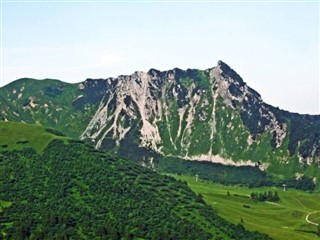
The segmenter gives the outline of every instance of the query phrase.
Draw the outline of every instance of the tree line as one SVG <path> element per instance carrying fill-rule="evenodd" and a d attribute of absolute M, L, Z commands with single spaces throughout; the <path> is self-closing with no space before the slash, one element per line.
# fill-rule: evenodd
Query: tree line
<path fill-rule="evenodd" d="M 271 192 L 273 191 L 270 191 L 266 192 L 252 192 L 250 195 L 251 199 L 255 200 L 256 201 L 262 202 L 267 201 L 275 202 L 280 201 L 280 199 L 277 191 Z"/>

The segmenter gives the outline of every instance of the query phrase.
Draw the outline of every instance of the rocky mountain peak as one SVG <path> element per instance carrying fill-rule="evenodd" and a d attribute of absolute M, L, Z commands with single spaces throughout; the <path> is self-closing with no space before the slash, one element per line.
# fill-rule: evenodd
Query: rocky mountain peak
<path fill-rule="evenodd" d="M 231 78 L 239 83 L 240 86 L 243 86 L 245 84 L 243 80 L 239 74 L 225 63 L 223 61 L 219 60 L 217 64 L 217 68 L 220 70 L 220 74 L 225 78 Z"/>
<path fill-rule="evenodd" d="M 46 80 L 39 84 L 32 84 L 29 80 L 22 86 L 7 86 L 0 90 L 0 119 L 12 121 L 23 121 L 31 123 L 38 123 L 65 131 L 70 135 L 91 141 L 96 147 L 119 152 L 124 157 L 141 160 L 151 153 L 194 160 L 204 160 L 228 164 L 253 165 L 258 162 L 280 165 L 294 160 L 309 164 L 313 162 L 320 163 L 319 117 L 309 118 L 282 111 L 264 103 L 258 93 L 249 87 L 237 72 L 220 60 L 215 67 L 206 70 L 190 69 L 184 70 L 177 68 L 166 71 L 161 71 L 152 68 L 147 72 L 138 71 L 130 75 L 122 75 L 116 78 L 100 79 L 89 79 L 76 85 L 64 85 L 59 82 Z"/>

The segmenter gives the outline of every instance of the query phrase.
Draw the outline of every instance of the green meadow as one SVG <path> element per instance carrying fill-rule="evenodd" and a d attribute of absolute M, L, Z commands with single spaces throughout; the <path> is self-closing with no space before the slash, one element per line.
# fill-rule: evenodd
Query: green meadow
<path fill-rule="evenodd" d="M 272 187 L 251 188 L 236 186 L 226 186 L 206 181 L 199 179 L 197 183 L 194 177 L 185 176 L 171 175 L 176 178 L 187 182 L 189 187 L 195 192 L 202 195 L 205 201 L 214 207 L 220 216 L 233 223 L 242 223 L 246 229 L 254 231 L 254 230 L 265 233 L 275 239 L 284 240 L 297 240 L 320 239 L 316 235 L 317 228 L 316 224 L 320 224 L 320 193 L 311 193 L 290 189 L 283 191 L 283 189 Z M 267 192 L 270 191 L 277 191 L 280 198 L 280 202 L 258 202 L 253 200 L 249 197 L 252 192 Z M 307 220 L 313 222 L 308 224 Z"/>
<path fill-rule="evenodd" d="M 31 148 L 35 149 L 38 153 L 42 152 L 53 139 L 60 139 L 66 142 L 67 138 L 62 136 L 58 136 L 52 133 L 46 128 L 42 126 L 32 125 L 23 123 L 9 122 L 0 121 L 0 152 L 5 151 L 20 150 L 24 148 Z"/>

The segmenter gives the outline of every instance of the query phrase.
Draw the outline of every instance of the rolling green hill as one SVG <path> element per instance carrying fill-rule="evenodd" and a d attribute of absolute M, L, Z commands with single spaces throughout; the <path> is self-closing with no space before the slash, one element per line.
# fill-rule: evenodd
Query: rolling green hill
<path fill-rule="evenodd" d="M 216 209 L 218 214 L 229 221 L 236 224 L 242 222 L 244 226 L 248 229 L 266 233 L 275 239 L 284 240 L 309 240 L 318 239 L 316 236 L 317 227 L 315 224 L 320 224 L 320 193 L 309 193 L 289 188 L 285 192 L 280 188 L 269 187 L 257 188 L 251 188 L 236 186 L 226 186 L 202 180 L 196 181 L 194 177 L 171 175 L 180 180 L 187 182 L 189 187 L 197 193 L 202 195 L 205 201 Z M 258 202 L 251 199 L 250 196 L 252 192 L 267 192 L 270 191 L 275 191 L 279 192 L 280 202 Z M 309 220 L 315 225 L 306 221 L 307 215 Z"/>
<path fill-rule="evenodd" d="M 160 175 L 152 170 L 138 165 L 133 162 L 97 150 L 84 144 L 78 140 L 73 140 L 54 135 L 46 131 L 43 127 L 21 124 L 0 122 L 2 134 L 1 143 L 8 145 L 7 149 L 0 148 L 0 239 L 7 239 L 181 239 L 270 239 L 267 235 L 246 231 L 242 225 L 231 224 L 216 214 L 215 210 L 204 202 L 201 195 L 195 194 L 186 184 L 171 177 Z M 26 147 L 22 149 L 17 141 L 25 141 Z M 42 138 L 42 142 L 37 141 L 37 135 Z"/>
<path fill-rule="evenodd" d="M 36 152 L 41 153 L 53 139 L 60 139 L 66 142 L 68 138 L 64 136 L 61 132 L 48 128 L 41 126 L 32 125 L 28 124 L 12 122 L 6 122 L 0 121 L 0 151 L 6 151 L 21 150 L 25 148 L 33 148 Z"/>

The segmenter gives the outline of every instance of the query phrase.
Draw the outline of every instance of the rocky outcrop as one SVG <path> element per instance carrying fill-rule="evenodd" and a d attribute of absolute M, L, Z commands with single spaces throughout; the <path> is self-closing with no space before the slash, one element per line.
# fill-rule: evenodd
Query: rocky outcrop
<path fill-rule="evenodd" d="M 228 162 L 232 161 L 252 164 L 263 159 L 252 158 L 256 147 L 267 141 L 269 148 L 262 150 L 266 152 L 275 150 L 288 151 L 284 141 L 288 139 L 290 116 L 283 116 L 272 107 L 264 103 L 260 95 L 246 84 L 240 76 L 225 63 L 219 61 L 217 66 L 203 71 L 190 69 L 185 71 L 177 68 L 169 71 L 163 72 L 153 69 L 148 72 L 136 72 L 129 76 L 121 76 L 117 78 L 106 80 L 106 92 L 95 114 L 81 136 L 82 139 L 91 139 L 97 148 L 104 146 L 104 141 L 116 148 L 120 146 L 122 141 L 131 130 L 133 126 L 138 126 L 136 141 L 138 147 L 150 149 L 158 154 L 176 156 L 187 159 L 199 158 L 208 160 L 220 158 Z M 232 151 L 226 149 L 228 144 L 222 139 L 221 134 L 226 135 L 238 134 L 235 140 L 237 145 L 233 147 L 237 151 L 247 152 L 240 157 L 233 156 Z M 318 161 L 317 151 L 313 151 L 309 156 L 303 157 L 299 155 L 300 162 L 305 162 L 309 164 L 313 161 Z M 223 117 L 228 112 L 229 124 Z M 227 125 L 225 130 L 223 124 Z"/>

